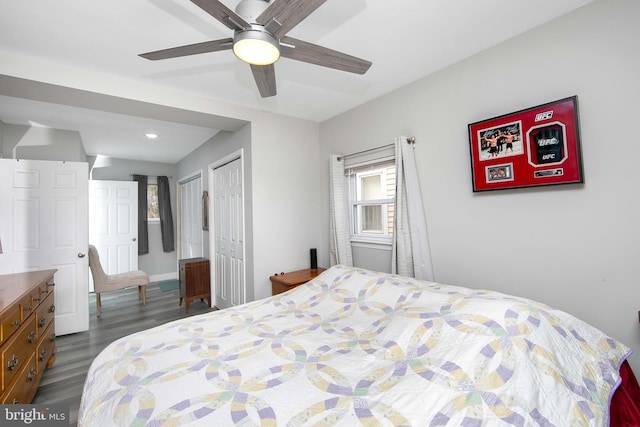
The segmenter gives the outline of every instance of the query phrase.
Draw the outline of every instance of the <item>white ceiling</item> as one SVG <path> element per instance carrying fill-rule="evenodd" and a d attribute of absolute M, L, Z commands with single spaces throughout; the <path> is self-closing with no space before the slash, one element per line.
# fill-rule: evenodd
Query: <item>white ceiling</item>
<path fill-rule="evenodd" d="M 49 103 L 0 95 L 0 119 L 5 123 L 78 131 L 82 140 L 86 153 L 90 155 L 103 155 L 116 158 L 142 160 L 174 164 L 216 134 L 218 130 L 203 127 L 128 115 L 119 114 L 62 105 L 53 105 Z M 145 133 L 154 133 L 158 135 L 158 139 L 148 139 Z"/>
<path fill-rule="evenodd" d="M 0 52 L 112 75 L 134 82 L 149 82 L 169 88 L 255 109 L 321 122 L 459 61 L 588 3 L 593 0 L 329 0 L 290 32 L 290 36 L 372 61 L 372 68 L 362 76 L 282 58 L 275 64 L 278 95 L 264 99 L 260 97 L 248 65 L 237 60 L 231 50 L 151 62 L 138 57 L 139 53 L 233 36 L 229 29 L 188 0 L 115 0 L 103 1 L 71 0 L 27 0 L 0 2 Z M 87 111 L 0 95 L 0 120 L 6 123 L 32 124 L 80 131 L 87 154 L 175 163 L 217 131 L 197 126 L 118 114 Z M 140 136 L 151 128 L 161 135 L 150 152 L 149 142 Z M 240 0 L 222 0 L 233 10 Z"/>

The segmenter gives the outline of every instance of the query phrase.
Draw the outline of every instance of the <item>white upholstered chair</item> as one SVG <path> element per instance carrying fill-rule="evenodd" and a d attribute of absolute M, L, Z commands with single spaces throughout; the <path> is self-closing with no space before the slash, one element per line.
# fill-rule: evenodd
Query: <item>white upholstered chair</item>
<path fill-rule="evenodd" d="M 89 263 L 94 283 L 94 288 L 96 296 L 96 314 L 99 318 L 101 314 L 101 305 L 100 294 L 104 292 L 108 292 L 122 289 L 134 286 L 138 286 L 138 298 L 142 299 L 143 305 L 146 305 L 146 286 L 149 282 L 149 276 L 143 271 L 139 270 L 109 275 L 105 273 L 101 265 L 97 250 L 93 245 L 89 245 Z"/>

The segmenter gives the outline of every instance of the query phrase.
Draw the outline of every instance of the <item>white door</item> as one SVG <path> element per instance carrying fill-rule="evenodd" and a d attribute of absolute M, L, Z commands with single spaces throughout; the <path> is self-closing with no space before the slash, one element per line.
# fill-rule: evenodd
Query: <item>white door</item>
<path fill-rule="evenodd" d="M 221 309 L 245 303 L 244 268 L 244 250 L 243 191 L 241 159 L 237 159 L 213 170 L 213 220 L 215 249 L 214 253 L 215 261 L 214 267 L 215 283 L 215 305 Z"/>
<path fill-rule="evenodd" d="M 55 276 L 56 334 L 61 335 L 89 330 L 88 289 L 88 224 L 88 163 L 72 162 L 0 159 L 0 235 L 3 252 L 0 256 L 0 274 L 48 269 L 57 269 Z"/>
<path fill-rule="evenodd" d="M 138 269 L 138 238 L 137 205 L 138 183 L 134 181 L 111 181 L 89 180 L 89 243 L 93 244 L 98 250 L 102 266 L 107 274 L 121 273 Z M 90 279 L 90 291 L 93 291 L 93 283 Z"/>

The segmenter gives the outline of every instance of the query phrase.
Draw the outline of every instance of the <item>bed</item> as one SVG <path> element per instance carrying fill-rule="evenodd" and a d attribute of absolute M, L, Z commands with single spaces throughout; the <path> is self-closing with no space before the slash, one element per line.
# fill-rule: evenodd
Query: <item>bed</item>
<path fill-rule="evenodd" d="M 92 363 L 85 381 L 78 426 L 303 426 L 310 425 L 333 426 L 599 426 L 616 425 L 640 425 L 640 413 L 632 401 L 640 396 L 637 382 L 626 361 L 631 349 L 571 315 L 533 301 L 496 292 L 451 286 L 342 266 L 333 266 L 307 284 L 278 295 L 239 306 L 179 320 L 119 339 L 103 350 Z M 614 424 L 629 419 L 638 424 Z"/>

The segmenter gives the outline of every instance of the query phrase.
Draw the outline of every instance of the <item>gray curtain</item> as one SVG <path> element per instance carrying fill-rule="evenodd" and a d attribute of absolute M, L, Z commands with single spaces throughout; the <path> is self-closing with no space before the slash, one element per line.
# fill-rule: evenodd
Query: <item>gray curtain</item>
<path fill-rule="evenodd" d="M 163 252 L 173 252 L 175 248 L 174 237 L 174 231 L 170 197 L 170 190 L 168 176 L 157 176 L 159 213 L 163 248 Z"/>
<path fill-rule="evenodd" d="M 148 228 L 147 223 L 147 184 L 148 180 L 146 175 L 133 175 L 133 180 L 138 182 L 138 255 L 149 254 Z"/>

